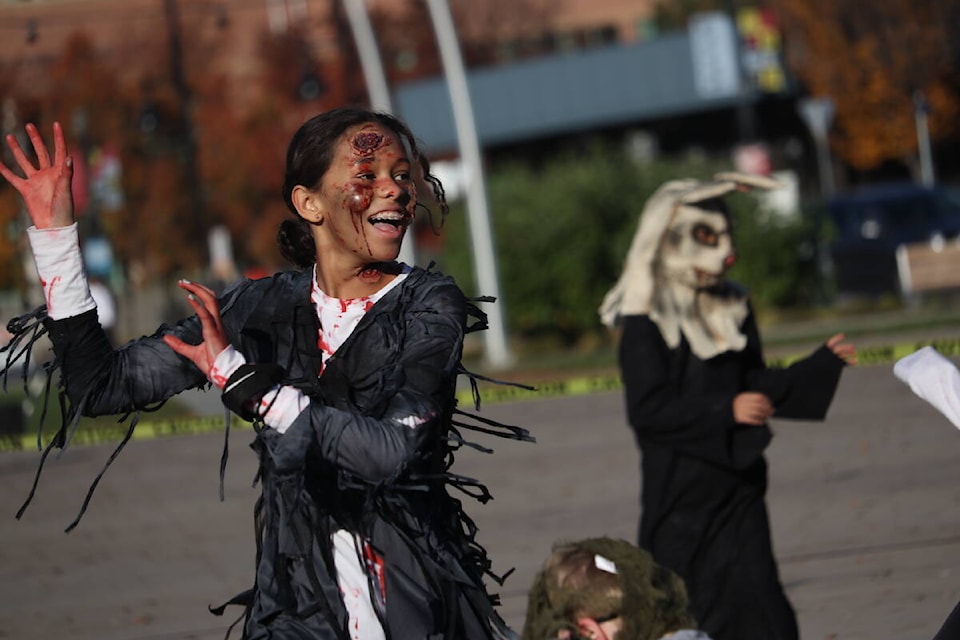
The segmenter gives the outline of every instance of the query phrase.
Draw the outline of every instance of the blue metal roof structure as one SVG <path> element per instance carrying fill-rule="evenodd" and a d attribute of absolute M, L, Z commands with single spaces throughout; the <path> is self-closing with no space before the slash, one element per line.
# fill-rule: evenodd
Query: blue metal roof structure
<path fill-rule="evenodd" d="M 734 106 L 741 100 L 756 100 L 757 93 L 746 84 L 721 86 L 718 90 L 706 90 L 696 80 L 712 73 L 710 69 L 695 69 L 695 52 L 689 33 L 679 33 L 639 43 L 575 51 L 503 66 L 471 70 L 467 80 L 481 146 L 491 146 L 693 113 Z M 457 151 L 457 142 L 455 125 L 445 78 L 440 77 L 395 86 L 393 100 L 396 110 L 433 154 Z"/>

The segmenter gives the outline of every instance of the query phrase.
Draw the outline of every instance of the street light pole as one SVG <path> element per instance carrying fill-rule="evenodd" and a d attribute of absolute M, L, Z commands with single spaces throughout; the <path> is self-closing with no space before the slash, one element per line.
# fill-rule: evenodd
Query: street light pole
<path fill-rule="evenodd" d="M 461 161 L 464 167 L 468 215 L 478 285 L 482 293 L 499 299 L 488 313 L 488 330 L 484 332 L 486 348 L 485 357 L 489 365 L 498 368 L 505 368 L 513 361 L 507 346 L 499 288 L 480 149 L 466 76 L 453 20 L 446 0 L 426 0 L 435 31 L 453 110 Z"/>
<path fill-rule="evenodd" d="M 821 194 L 825 199 L 834 195 L 835 190 L 834 173 L 828 139 L 829 129 L 833 119 L 835 109 L 833 100 L 829 98 L 804 98 L 798 104 L 798 109 L 801 116 L 810 130 L 816 146 Z"/>
<path fill-rule="evenodd" d="M 928 123 L 929 104 L 922 91 L 916 91 L 913 95 L 915 110 L 915 117 L 918 141 L 918 146 L 920 165 L 921 183 L 927 187 L 932 187 L 935 182 L 935 178 L 929 134 Z"/>
<path fill-rule="evenodd" d="M 365 0 L 344 0 L 347 18 L 356 44 L 367 89 L 371 108 L 378 111 L 392 112 L 391 100 L 383 66 L 367 9 Z"/>

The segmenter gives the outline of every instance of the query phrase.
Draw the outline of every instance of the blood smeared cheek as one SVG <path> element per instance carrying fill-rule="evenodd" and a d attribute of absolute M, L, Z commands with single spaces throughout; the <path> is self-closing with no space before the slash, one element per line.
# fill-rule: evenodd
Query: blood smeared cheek
<path fill-rule="evenodd" d="M 374 194 L 372 186 L 362 181 L 351 181 L 342 185 L 340 189 L 342 196 L 342 210 L 349 217 L 353 230 L 353 234 L 344 233 L 338 224 L 331 225 L 332 230 L 346 246 L 352 246 L 355 251 L 371 251 L 367 237 L 367 230 L 363 222 L 363 216 L 369 208 L 372 202 Z"/>
<path fill-rule="evenodd" d="M 349 212 L 355 228 L 359 231 L 362 227 L 362 216 L 369 208 L 373 199 L 373 187 L 360 182 L 352 182 L 346 184 L 343 189 L 344 197 L 343 203 L 345 209 Z"/>

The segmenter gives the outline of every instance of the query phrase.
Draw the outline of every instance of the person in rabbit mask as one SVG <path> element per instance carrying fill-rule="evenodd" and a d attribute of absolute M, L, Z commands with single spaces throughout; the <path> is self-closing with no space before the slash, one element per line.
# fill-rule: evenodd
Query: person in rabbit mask
<path fill-rule="evenodd" d="M 830 405 L 844 365 L 856 362 L 856 349 L 838 333 L 810 355 L 786 368 L 771 368 L 764 364 L 760 337 L 747 291 L 725 277 L 736 260 L 729 211 L 723 197 L 738 191 L 775 188 L 778 183 L 761 176 L 724 173 L 710 181 L 672 180 L 661 186 L 646 203 L 620 279 L 605 297 L 599 311 L 605 325 L 621 327 L 619 354 L 628 418 L 640 449 L 642 486 L 639 545 L 652 553 L 656 561 L 677 572 L 687 584 L 693 615 L 713 640 L 789 640 L 798 638 L 797 619 L 780 582 L 773 552 L 766 504 L 767 466 L 763 453 L 773 437 L 767 421 L 772 417 L 822 421 Z"/>

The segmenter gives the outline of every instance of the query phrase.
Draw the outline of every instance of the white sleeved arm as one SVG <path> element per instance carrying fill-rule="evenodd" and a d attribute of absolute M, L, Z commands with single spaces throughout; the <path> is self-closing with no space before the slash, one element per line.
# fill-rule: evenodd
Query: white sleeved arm
<path fill-rule="evenodd" d="M 954 364 L 932 347 L 927 346 L 897 361 L 894 366 L 894 375 L 908 385 L 915 394 L 929 403 L 942 413 L 955 426 L 960 428 L 960 372 Z"/>
<path fill-rule="evenodd" d="M 40 229 L 30 226 L 27 232 L 47 306 L 47 314 L 52 319 L 62 319 L 79 315 L 96 308 L 96 304 L 91 294 L 84 269 L 77 228 L 77 223 L 67 227 Z"/>

